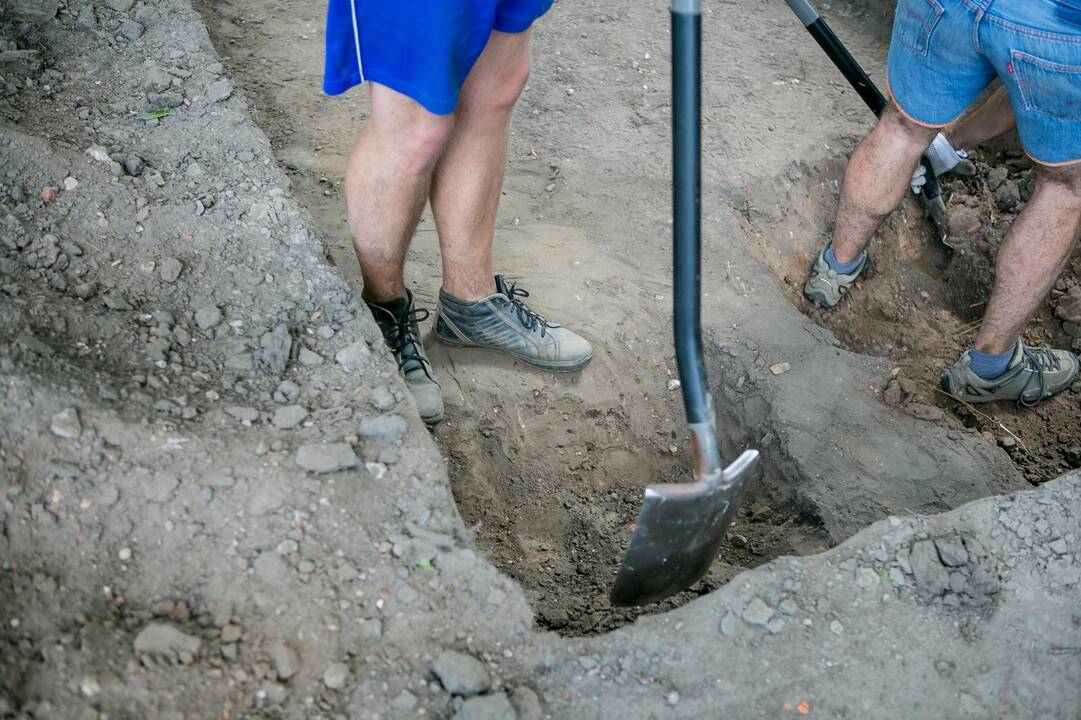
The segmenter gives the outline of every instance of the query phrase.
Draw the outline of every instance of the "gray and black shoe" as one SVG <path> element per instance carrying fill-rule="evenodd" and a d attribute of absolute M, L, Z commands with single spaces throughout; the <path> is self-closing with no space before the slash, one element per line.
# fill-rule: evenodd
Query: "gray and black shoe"
<path fill-rule="evenodd" d="M 1029 348 L 1019 338 L 1007 369 L 1000 376 L 989 380 L 982 378 L 971 369 L 971 358 L 969 352 L 964 353 L 951 369 L 941 376 L 941 387 L 953 397 L 971 404 L 1005 400 L 1015 401 L 1019 407 L 1030 407 L 1070 387 L 1078 377 L 1079 363 L 1077 356 L 1070 351 L 1047 348 Z"/>
<path fill-rule="evenodd" d="M 413 396 L 421 419 L 430 426 L 442 420 L 444 413 L 441 389 L 432 374 L 431 367 L 420 337 L 418 323 L 429 316 L 429 310 L 415 308 L 413 293 L 407 290 L 407 297 L 394 300 L 388 303 L 367 303 L 381 330 L 385 341 L 397 361 L 399 369 L 410 392 Z"/>
<path fill-rule="evenodd" d="M 859 264 L 851 273 L 840 273 L 830 266 L 825 257 L 826 252 L 832 245 L 832 241 L 826 244 L 821 250 L 812 266 L 811 273 L 805 285 L 804 295 L 824 308 L 831 309 L 837 305 L 841 298 L 862 274 L 869 277 L 871 269 L 871 258 L 874 246 L 873 242 L 858 256 Z"/>
<path fill-rule="evenodd" d="M 479 348 L 501 351 L 531 366 L 554 372 L 570 372 L 580 370 L 592 359 L 592 348 L 589 342 L 572 331 L 550 322 L 526 305 L 522 300 L 530 294 L 513 283 L 508 286 L 502 276 L 495 275 L 496 293 L 475 302 L 463 301 L 440 290 L 435 331 L 437 339 L 448 346 Z"/>

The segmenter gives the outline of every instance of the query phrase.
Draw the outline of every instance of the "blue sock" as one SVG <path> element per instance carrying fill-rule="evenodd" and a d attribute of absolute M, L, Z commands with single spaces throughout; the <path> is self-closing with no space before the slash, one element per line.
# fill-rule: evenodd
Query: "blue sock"
<path fill-rule="evenodd" d="M 831 247 L 825 252 L 825 259 L 828 265 L 835 271 L 842 274 L 849 274 L 857 269 L 860 264 L 862 258 L 859 256 L 851 262 L 846 264 L 841 264 L 836 258 Z"/>
<path fill-rule="evenodd" d="M 986 380 L 991 380 L 1001 375 L 1007 368 L 1014 355 L 1014 348 L 1002 354 L 985 354 L 973 348 L 969 352 L 970 360 L 970 368 L 980 377 Z"/>

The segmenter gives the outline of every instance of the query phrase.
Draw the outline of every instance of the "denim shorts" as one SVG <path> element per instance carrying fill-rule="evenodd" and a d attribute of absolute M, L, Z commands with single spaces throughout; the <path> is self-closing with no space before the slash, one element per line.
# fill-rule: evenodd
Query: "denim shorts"
<path fill-rule="evenodd" d="M 929 127 L 946 126 L 964 112 L 996 75 L 1003 80 L 1016 116 L 1019 136 L 1027 153 L 1036 162 L 1047 165 L 1065 165 L 1081 161 L 1081 0 L 898 0 L 888 61 L 888 82 L 893 101 L 910 120 Z"/>
<path fill-rule="evenodd" d="M 329 0 L 326 33 L 326 55 L 323 88 L 328 95 L 337 95 L 360 83 L 373 80 L 410 97 L 434 114 L 449 114 L 455 110 L 462 85 L 485 46 L 492 31 L 519 33 L 526 30 L 551 7 L 553 0 Z"/>

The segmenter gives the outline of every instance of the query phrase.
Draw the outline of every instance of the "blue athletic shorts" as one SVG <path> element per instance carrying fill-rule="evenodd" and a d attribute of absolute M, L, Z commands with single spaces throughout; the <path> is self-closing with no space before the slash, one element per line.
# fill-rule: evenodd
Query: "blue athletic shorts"
<path fill-rule="evenodd" d="M 1081 0 L 898 0 L 888 61 L 890 94 L 903 113 L 916 123 L 932 127 L 946 126 L 964 112 L 996 75 L 1002 78 L 1016 116 L 1019 135 L 1025 150 L 1034 161 L 1048 165 L 1063 165 L 1081 161 Z"/>
<path fill-rule="evenodd" d="M 329 0 L 326 39 L 326 57 L 323 90 L 330 95 L 337 95 L 358 84 L 368 81 L 380 83 L 410 97 L 435 114 L 448 114 L 454 111 L 462 84 L 485 46 L 492 31 L 519 33 L 526 30 L 551 7 L 553 0 Z"/>

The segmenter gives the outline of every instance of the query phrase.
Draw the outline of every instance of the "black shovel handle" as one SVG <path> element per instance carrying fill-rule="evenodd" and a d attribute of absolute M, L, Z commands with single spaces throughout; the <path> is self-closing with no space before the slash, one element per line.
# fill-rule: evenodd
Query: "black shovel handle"
<path fill-rule="evenodd" d="M 673 127 L 674 297 L 673 314 L 676 356 L 686 415 L 691 425 L 713 421 L 700 329 L 701 253 L 700 226 L 701 120 L 701 9 L 699 0 L 673 0 L 671 8 L 672 24 L 672 77 Z"/>
<path fill-rule="evenodd" d="M 785 0 L 807 30 L 875 115 L 880 116 L 886 105 L 885 98 L 859 64 L 848 51 L 825 21 L 820 16 L 809 0 Z M 937 198 L 941 195 L 937 179 L 928 159 L 924 156 L 920 159 L 926 170 L 926 182 L 922 190 L 929 201 Z"/>

